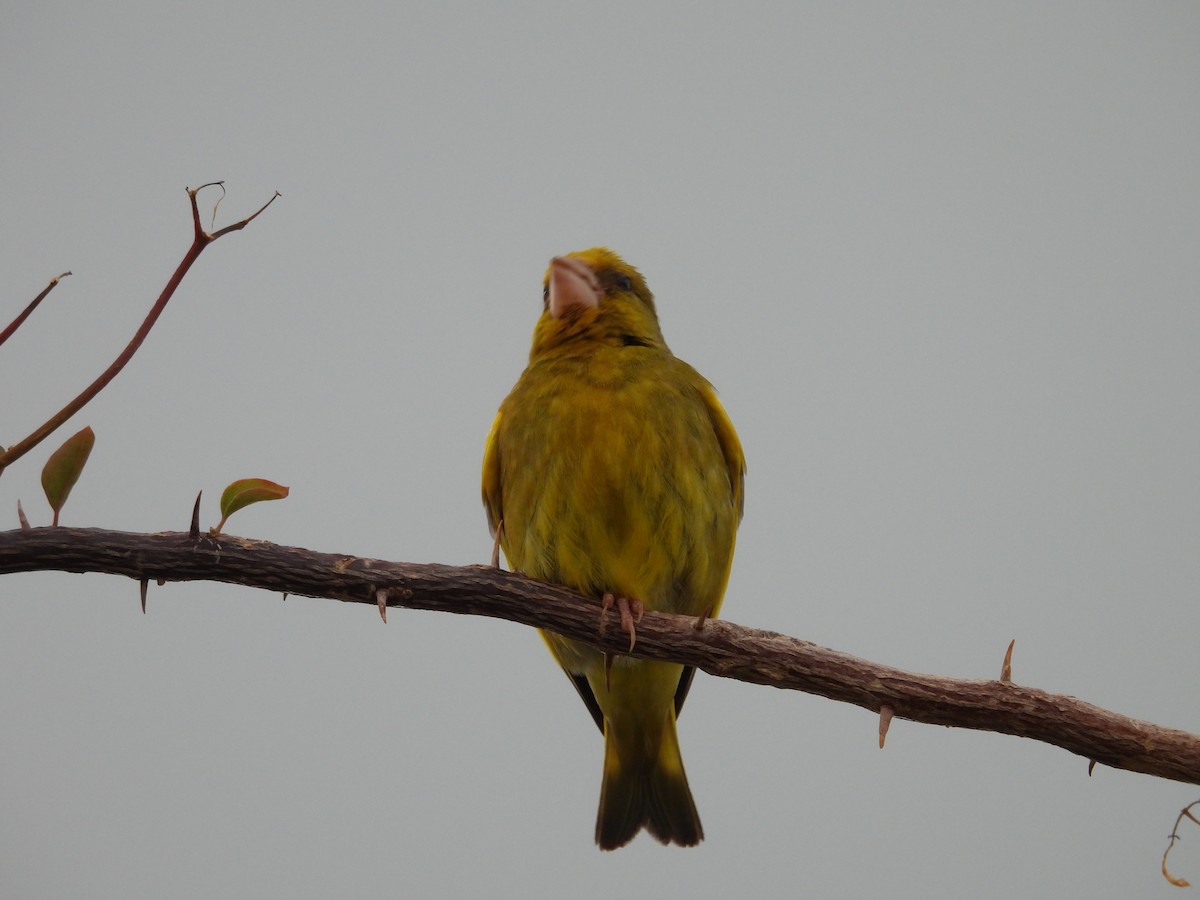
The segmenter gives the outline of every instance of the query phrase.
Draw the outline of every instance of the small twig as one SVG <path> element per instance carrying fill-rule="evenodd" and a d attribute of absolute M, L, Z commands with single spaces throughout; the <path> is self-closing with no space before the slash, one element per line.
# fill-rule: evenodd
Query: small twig
<path fill-rule="evenodd" d="M 282 196 L 279 191 L 275 191 L 270 199 L 252 214 L 207 236 L 209 242 L 215 241 L 226 234 L 243 229 L 266 210 L 276 199 Z M 197 192 L 210 185 L 204 185 L 194 190 Z M 219 184 L 223 185 L 223 181 L 209 184 Z M 199 225 L 197 217 L 195 224 Z M 189 190 L 189 194 L 195 195 Z"/>
<path fill-rule="evenodd" d="M 43 300 L 57 285 L 61 279 L 71 275 L 69 270 L 51 279 L 49 283 L 4 330 L 0 334 L 0 346 L 4 343 L 21 325 Z"/>
<path fill-rule="evenodd" d="M 193 242 L 140 327 L 125 348 L 109 367 L 86 388 L 35 431 L 0 454 L 0 474 L 9 465 L 32 449 L 77 412 L 102 390 L 126 365 L 142 344 L 191 266 L 209 244 L 228 232 L 242 229 L 265 210 L 280 195 L 277 191 L 269 201 L 251 216 L 211 234 L 206 233 L 201 226 L 196 197 L 199 191 L 211 185 L 204 185 L 199 188 L 187 190 L 192 210 L 195 233 Z"/>
<path fill-rule="evenodd" d="M 220 195 L 213 205 L 210 223 L 210 228 L 215 227 L 215 221 L 219 207 L 226 195 L 224 181 L 211 183 L 211 186 L 216 186 L 220 187 L 221 191 Z M 197 189 L 201 191 L 204 187 Z"/>
<path fill-rule="evenodd" d="M 1191 813 L 1192 808 L 1200 804 L 1200 799 L 1183 808 L 1180 812 L 1168 841 L 1168 845 L 1163 855 L 1161 869 L 1163 877 L 1171 884 L 1178 887 L 1190 887 L 1190 882 L 1185 879 L 1175 877 L 1171 875 L 1167 868 L 1167 858 L 1176 841 L 1180 839 L 1178 831 L 1182 821 L 1186 818 L 1196 824 L 1200 825 L 1200 819 Z"/>

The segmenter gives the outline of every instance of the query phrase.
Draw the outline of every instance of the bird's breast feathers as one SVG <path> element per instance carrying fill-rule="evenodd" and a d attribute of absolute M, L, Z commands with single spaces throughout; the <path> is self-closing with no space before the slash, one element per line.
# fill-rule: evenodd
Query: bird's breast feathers
<path fill-rule="evenodd" d="M 618 379 L 586 368 L 532 365 L 501 409 L 498 435 L 505 532 L 520 537 L 504 545 L 511 564 L 534 577 L 573 586 L 589 593 L 612 591 L 639 598 L 649 608 L 694 613 L 724 588 L 739 514 L 729 468 L 703 389 L 707 385 L 684 364 L 669 356 L 667 366 L 641 366 Z"/>

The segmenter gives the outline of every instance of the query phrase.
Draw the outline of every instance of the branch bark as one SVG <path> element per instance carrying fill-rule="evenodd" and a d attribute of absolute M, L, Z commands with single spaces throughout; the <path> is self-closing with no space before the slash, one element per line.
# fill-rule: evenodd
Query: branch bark
<path fill-rule="evenodd" d="M 1129 718 L 1080 700 L 1000 680 L 965 680 L 903 671 L 773 632 L 713 619 L 697 630 L 696 619 L 648 611 L 639 623 L 633 656 L 691 664 L 713 675 L 810 693 L 918 722 L 1012 734 L 1053 744 L 1097 763 L 1192 784 L 1200 784 L 1200 736 Z M 290 594 L 370 604 L 489 616 L 555 631 L 615 654 L 628 654 L 628 638 L 612 615 L 605 622 L 595 599 L 492 567 L 404 563 L 318 552 L 231 536 L 193 536 L 183 532 L 144 534 L 95 529 L 51 527 L 0 532 L 0 574 L 36 571 L 96 572 L 127 576 L 138 581 L 217 581 Z"/>

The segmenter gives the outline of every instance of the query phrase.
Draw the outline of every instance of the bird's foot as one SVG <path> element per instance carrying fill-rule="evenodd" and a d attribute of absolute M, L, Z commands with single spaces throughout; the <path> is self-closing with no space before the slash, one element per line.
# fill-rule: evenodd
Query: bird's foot
<path fill-rule="evenodd" d="M 619 612 L 621 629 L 630 635 L 629 650 L 632 651 L 636 643 L 636 623 L 640 622 L 644 613 L 644 608 L 641 602 L 636 599 L 616 596 L 607 591 L 602 597 L 601 620 L 601 631 L 603 629 L 608 610 L 615 605 Z M 605 686 L 610 688 L 610 680 L 613 658 L 612 653 L 604 652 L 604 663 Z"/>
<path fill-rule="evenodd" d="M 604 593 L 602 600 L 601 623 L 608 612 L 615 604 L 619 612 L 620 616 L 621 629 L 630 636 L 629 651 L 633 650 L 636 643 L 636 629 L 635 624 L 640 622 L 644 613 L 644 608 L 641 602 L 637 599 L 615 596 L 611 593 Z"/>

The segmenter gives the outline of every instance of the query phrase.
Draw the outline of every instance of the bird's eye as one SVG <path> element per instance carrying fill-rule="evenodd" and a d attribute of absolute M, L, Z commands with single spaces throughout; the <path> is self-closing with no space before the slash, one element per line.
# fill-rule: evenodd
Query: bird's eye
<path fill-rule="evenodd" d="M 617 288 L 622 291 L 631 291 L 633 286 L 631 280 L 627 275 L 621 274 L 617 274 L 614 280 L 614 283 Z"/>
<path fill-rule="evenodd" d="M 549 289 L 548 284 L 543 286 L 543 300 L 544 306 L 548 306 L 549 293 Z"/>

